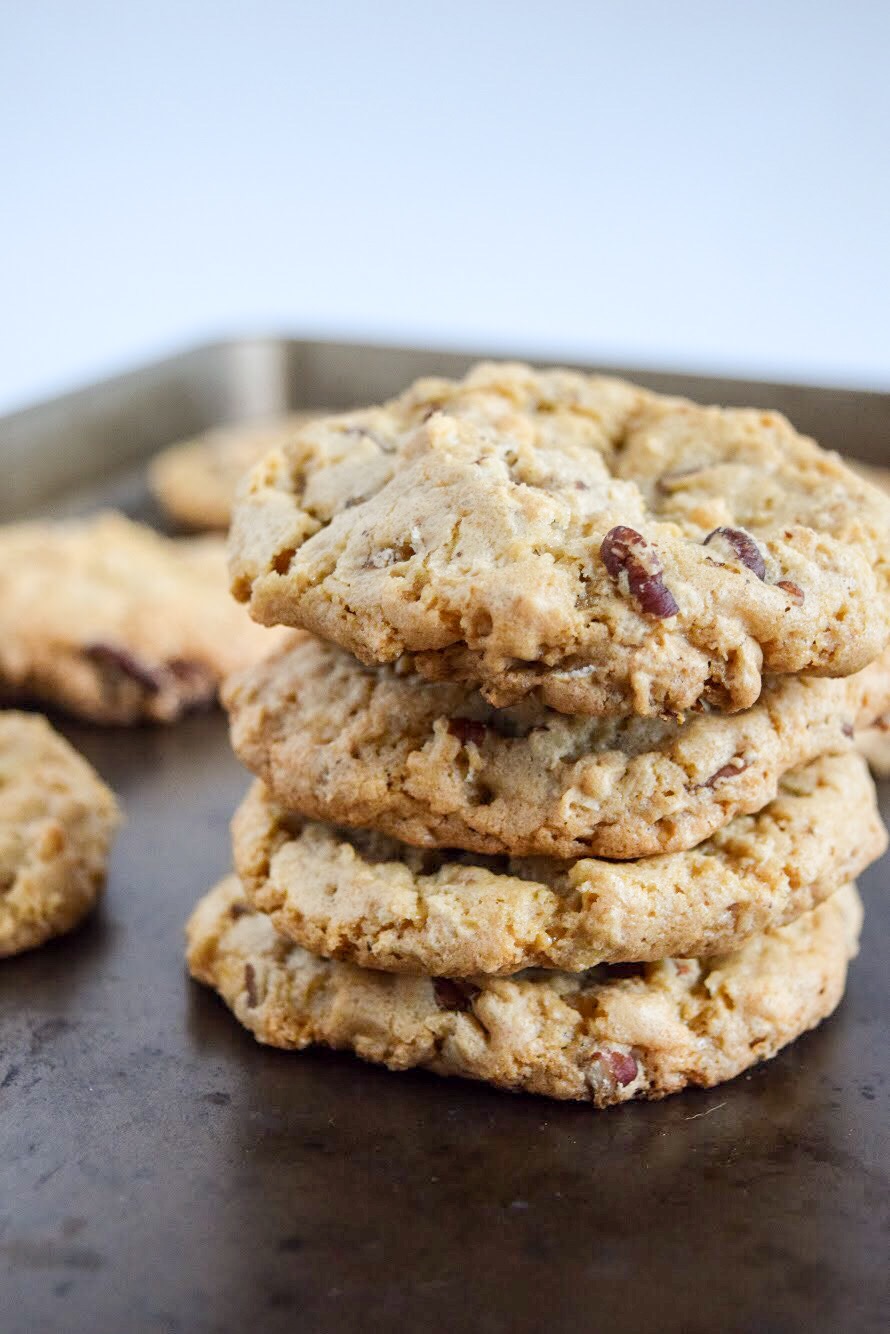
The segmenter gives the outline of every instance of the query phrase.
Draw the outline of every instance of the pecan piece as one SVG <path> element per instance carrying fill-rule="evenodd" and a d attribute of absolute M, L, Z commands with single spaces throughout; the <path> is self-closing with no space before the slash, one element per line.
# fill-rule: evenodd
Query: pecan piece
<path fill-rule="evenodd" d="M 776 587 L 782 589 L 794 604 L 800 606 L 804 601 L 804 592 L 796 583 L 786 580 L 781 580 L 776 583 Z"/>
<path fill-rule="evenodd" d="M 177 683 L 182 685 L 197 693 L 214 695 L 216 688 L 216 681 L 213 674 L 206 664 L 191 659 L 171 659 L 165 665 L 165 675 Z"/>
<path fill-rule="evenodd" d="M 163 683 L 163 673 L 143 663 L 127 650 L 105 642 L 98 642 L 85 647 L 85 654 L 91 661 L 104 670 L 111 671 L 132 680 L 151 693 L 158 693 Z"/>
<path fill-rule="evenodd" d="M 719 769 L 700 785 L 700 787 L 711 788 L 724 779 L 736 776 L 748 767 L 748 762 L 738 755 Z"/>
<path fill-rule="evenodd" d="M 704 545 L 710 545 L 715 539 L 729 547 L 734 555 L 761 580 L 765 580 L 766 568 L 764 557 L 753 538 L 743 530 L 724 526 L 716 528 L 704 540 Z"/>
<path fill-rule="evenodd" d="M 480 992 L 480 988 L 464 980 L 458 980 L 438 977 L 432 979 L 434 994 L 437 1006 L 442 1010 L 464 1012 L 471 1009 L 473 1000 Z"/>
<path fill-rule="evenodd" d="M 628 589 L 637 600 L 645 613 L 664 619 L 678 614 L 679 607 L 670 591 L 663 582 L 661 564 L 656 551 L 637 531 L 622 525 L 610 529 L 602 541 L 600 554 L 607 571 L 617 583 L 626 577 Z"/>
<path fill-rule="evenodd" d="M 605 1048 L 598 1051 L 594 1056 L 600 1067 L 599 1073 L 601 1082 L 606 1085 L 610 1084 L 625 1087 L 633 1082 L 639 1071 L 639 1067 L 636 1057 L 630 1053 L 625 1053 L 613 1048 Z"/>
<path fill-rule="evenodd" d="M 632 1083 L 638 1072 L 638 1064 L 636 1058 L 631 1053 L 623 1053 L 617 1050 L 608 1052 L 606 1058 L 617 1083 L 622 1086 Z"/>

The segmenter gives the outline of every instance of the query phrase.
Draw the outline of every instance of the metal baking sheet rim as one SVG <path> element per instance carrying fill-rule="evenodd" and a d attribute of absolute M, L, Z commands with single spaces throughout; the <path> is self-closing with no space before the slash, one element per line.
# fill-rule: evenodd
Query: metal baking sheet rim
<path fill-rule="evenodd" d="M 0 451 L 5 473 L 0 499 L 0 521 L 42 506 L 55 495 L 104 475 L 109 466 L 122 467 L 139 462 L 165 445 L 217 424 L 268 415 L 298 407 L 344 408 L 389 397 L 421 374 L 458 374 L 491 351 L 477 353 L 293 338 L 235 338 L 205 344 L 0 418 Z M 623 375 L 659 390 L 709 402 L 778 409 L 824 445 L 875 463 L 890 463 L 890 394 L 661 371 L 643 368 L 575 364 L 583 369 Z M 539 364 L 556 364 L 553 358 L 529 358 Z"/>

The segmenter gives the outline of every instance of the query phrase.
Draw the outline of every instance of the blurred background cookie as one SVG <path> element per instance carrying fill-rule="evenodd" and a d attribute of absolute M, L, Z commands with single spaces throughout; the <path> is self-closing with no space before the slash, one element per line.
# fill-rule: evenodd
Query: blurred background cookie
<path fill-rule="evenodd" d="M 41 716 L 12 711 L 0 712 L 0 957 L 19 953 L 73 928 L 91 909 L 104 886 L 109 845 L 120 818 L 115 798 L 89 764 Z"/>
<path fill-rule="evenodd" d="M 170 722 L 190 709 L 211 702 L 228 673 L 257 661 L 277 640 L 254 624 L 228 593 L 223 539 L 219 538 L 171 539 L 111 511 L 90 518 L 61 522 L 24 523 L 0 528 L 0 697 L 38 701 L 99 723 Z"/>
<path fill-rule="evenodd" d="M 149 467 L 149 481 L 151 490 L 169 517 L 187 527 L 200 530 L 226 530 L 229 524 L 235 491 L 239 480 L 264 454 L 287 439 L 296 429 L 321 413 L 313 411 L 292 413 L 276 418 L 213 429 L 190 440 L 174 444 L 157 456 Z"/>

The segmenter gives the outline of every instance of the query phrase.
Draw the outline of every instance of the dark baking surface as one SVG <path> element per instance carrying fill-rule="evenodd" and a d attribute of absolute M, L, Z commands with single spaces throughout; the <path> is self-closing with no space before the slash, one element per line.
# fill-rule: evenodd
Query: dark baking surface
<path fill-rule="evenodd" d="M 108 895 L 96 916 L 74 935 L 0 966 L 0 1332 L 45 1332 L 302 1330 L 633 1331 L 731 1332 L 874 1331 L 887 1329 L 890 1141 L 886 1080 L 890 1043 L 884 943 L 890 930 L 886 859 L 862 878 L 867 926 L 846 999 L 833 1019 L 762 1067 L 726 1086 L 602 1113 L 419 1073 L 391 1074 L 341 1054 L 286 1054 L 259 1047 L 212 994 L 188 981 L 183 964 L 182 926 L 197 897 L 228 869 L 228 819 L 248 781 L 228 750 L 224 721 L 210 713 L 168 729 L 104 730 L 61 724 L 119 794 L 129 819 L 115 846 Z"/>

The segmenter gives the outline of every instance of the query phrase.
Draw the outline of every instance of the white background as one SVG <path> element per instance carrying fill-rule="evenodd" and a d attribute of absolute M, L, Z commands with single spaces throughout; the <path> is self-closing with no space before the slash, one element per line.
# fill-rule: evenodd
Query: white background
<path fill-rule="evenodd" d="M 320 0 L 310 3 L 162 0 L 0 0 L 0 304 L 0 410 L 206 337 L 243 332 L 313 332 L 569 354 L 629 363 L 737 371 L 890 388 L 890 4 L 853 2 L 539 3 Z"/>

